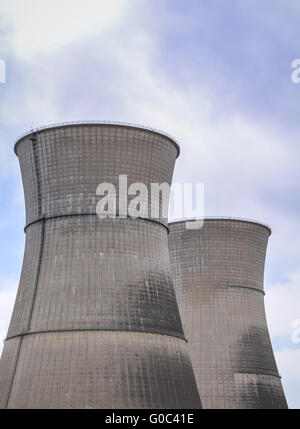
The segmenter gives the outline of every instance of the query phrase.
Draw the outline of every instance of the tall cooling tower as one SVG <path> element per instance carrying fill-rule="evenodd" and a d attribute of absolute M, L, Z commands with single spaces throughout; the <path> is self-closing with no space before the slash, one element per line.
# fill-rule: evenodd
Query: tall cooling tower
<path fill-rule="evenodd" d="M 186 229 L 186 222 L 177 222 L 169 224 L 170 232 L 169 237 L 170 257 L 175 289 L 184 330 L 188 340 L 189 349 L 203 408 L 286 408 L 287 405 L 271 346 L 265 315 L 263 281 L 266 250 L 269 236 L 271 232 L 269 228 L 257 222 L 218 218 L 220 219 L 205 219 L 202 229 Z"/>
<path fill-rule="evenodd" d="M 163 133 L 142 127 L 117 123 L 86 123 L 82 122 L 44 127 L 19 139 L 15 147 L 20 162 L 26 202 L 26 246 L 20 284 L 0 366 L 0 408 L 201 408 L 199 396 L 183 332 L 170 273 L 166 219 L 160 218 L 154 220 L 126 218 L 99 219 L 96 213 L 96 187 L 104 181 L 118 185 L 119 175 L 128 175 L 128 186 L 133 183 L 171 182 L 175 160 L 179 152 L 176 142 Z"/>

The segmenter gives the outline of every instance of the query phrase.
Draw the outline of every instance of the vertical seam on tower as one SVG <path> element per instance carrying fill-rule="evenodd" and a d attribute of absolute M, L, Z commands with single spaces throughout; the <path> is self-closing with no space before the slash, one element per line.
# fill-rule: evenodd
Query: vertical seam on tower
<path fill-rule="evenodd" d="M 37 184 L 37 197 L 38 211 L 38 215 L 42 219 L 39 219 L 42 223 L 41 237 L 39 253 L 37 271 L 34 287 L 34 291 L 31 304 L 27 325 L 26 331 L 29 331 L 32 319 L 33 312 L 37 291 L 39 280 L 42 258 L 44 243 L 45 219 L 44 215 L 41 217 L 42 212 L 41 199 L 41 188 L 40 177 L 39 164 L 36 147 L 37 137 L 37 133 L 34 133 L 32 138 L 30 138 L 32 145 Z M 11 380 L 11 382 L 5 406 L 6 409 L 8 406 L 14 382 L 18 364 L 20 355 L 21 348 L 23 340 L 23 336 L 24 335 L 20 334 L 20 342 L 18 347 L 16 360 Z"/>
<path fill-rule="evenodd" d="M 20 339 L 20 344 L 19 342 L 17 353 L 16 360 L 13 372 L 9 389 L 6 402 L 4 408 L 7 409 L 10 398 L 11 393 L 14 382 L 16 372 L 19 359 L 20 351 L 22 343 L 23 337 L 21 334 Z"/>
<path fill-rule="evenodd" d="M 37 140 L 38 134 L 34 133 L 30 139 L 32 142 L 32 148 L 33 152 L 35 169 L 37 185 L 37 196 L 38 212 L 38 216 L 41 217 L 42 226 L 40 247 L 39 254 L 38 263 L 33 296 L 29 314 L 27 326 L 27 332 L 30 328 L 32 318 L 35 300 L 38 286 L 40 271 L 43 251 L 44 241 L 45 219 L 45 215 L 42 216 L 42 208 L 41 187 L 39 161 L 37 151 Z"/>
<path fill-rule="evenodd" d="M 38 217 L 41 217 L 42 213 L 41 194 L 41 187 L 40 174 L 39 161 L 37 151 L 37 133 L 34 133 L 30 139 L 31 143 L 32 141 L 32 146 L 34 162 L 36 176 L 37 186 L 37 195 L 38 213 Z"/>
<path fill-rule="evenodd" d="M 42 224 L 41 239 L 40 246 L 39 255 L 37 271 L 33 296 L 30 310 L 29 314 L 27 327 L 26 331 L 29 331 L 31 324 L 34 306 L 36 297 L 39 280 L 41 265 L 43 252 L 44 242 L 45 222 L 45 218 L 41 218 Z"/>
<path fill-rule="evenodd" d="M 29 315 L 28 320 L 27 327 L 26 331 L 28 332 L 30 328 L 32 317 L 37 290 L 39 279 L 41 264 L 43 251 L 44 239 L 44 235 L 45 225 L 44 218 L 40 220 L 42 220 L 41 242 L 40 246 L 38 264 L 36 277 L 33 297 Z M 9 403 L 10 397 L 14 382 L 18 364 L 20 355 L 21 348 L 24 336 L 21 332 L 20 337 L 20 343 L 18 347 L 16 360 L 14 369 L 8 394 L 6 403 L 5 408 L 7 408 Z"/>

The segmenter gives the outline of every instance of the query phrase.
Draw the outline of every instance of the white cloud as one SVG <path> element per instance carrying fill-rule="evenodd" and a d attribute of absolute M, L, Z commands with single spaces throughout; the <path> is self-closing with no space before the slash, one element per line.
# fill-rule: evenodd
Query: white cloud
<path fill-rule="evenodd" d="M 83 37 L 87 37 L 94 33 L 101 32 L 113 24 L 119 19 L 125 3 L 125 0 L 50 0 L 28 0 L 24 1 L 16 0 L 1 0 L 1 12 L 6 20 L 7 24 L 11 26 L 11 43 L 12 47 L 18 55 L 28 57 L 50 49 L 56 49 L 70 42 Z"/>
<path fill-rule="evenodd" d="M 288 403 L 290 408 L 300 408 L 300 394 L 299 396 L 300 388 L 300 349 L 293 350 L 288 348 L 284 348 L 276 352 L 275 353 L 276 360 L 278 365 L 279 371 L 282 377 L 283 386 L 287 397 Z"/>
<path fill-rule="evenodd" d="M 13 308 L 17 290 L 16 286 L 14 282 L 7 282 L 3 285 L 1 285 L 0 294 L 0 356 L 2 351 L 3 346 L 3 342 L 6 336 Z"/>
<path fill-rule="evenodd" d="M 269 288 L 265 297 L 267 318 L 270 333 L 274 344 L 290 344 L 290 346 L 274 350 L 276 360 L 288 402 L 290 408 L 300 408 L 300 349 L 295 342 L 295 338 L 299 338 L 298 330 L 300 315 L 300 290 L 299 286 L 300 280 L 300 270 L 299 270 L 287 276 L 285 281 L 276 284 Z M 283 243 L 280 249 L 285 248 Z"/>
<path fill-rule="evenodd" d="M 265 297 L 266 303 L 266 310 L 270 331 L 273 337 L 280 336 L 285 336 L 291 343 L 292 339 L 293 328 L 292 324 L 294 320 L 300 319 L 300 270 L 290 275 L 288 275 L 286 281 L 280 284 L 276 284 L 269 288 Z"/>

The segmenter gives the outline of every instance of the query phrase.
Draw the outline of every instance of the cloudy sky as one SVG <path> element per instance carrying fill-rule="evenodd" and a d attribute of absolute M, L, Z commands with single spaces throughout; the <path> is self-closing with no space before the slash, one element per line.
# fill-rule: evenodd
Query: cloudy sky
<path fill-rule="evenodd" d="M 176 166 L 174 178 L 176 182 L 203 182 L 205 186 L 205 215 L 243 217 L 260 220 L 271 225 L 273 232 L 269 244 L 266 266 L 266 307 L 270 331 L 278 365 L 290 407 L 300 408 L 300 337 L 296 331 L 300 323 L 300 149 L 299 141 L 300 85 L 292 82 L 292 60 L 300 58 L 300 0 L 63 0 L 0 0 L 0 58 L 6 62 L 6 83 L 0 83 L 0 241 L 0 338 L 5 337 L 16 293 L 24 249 L 24 201 L 18 162 L 13 152 L 13 145 L 18 135 L 33 127 L 55 122 L 78 120 L 116 120 L 142 123 L 168 132 L 179 139 L 182 151 Z"/>

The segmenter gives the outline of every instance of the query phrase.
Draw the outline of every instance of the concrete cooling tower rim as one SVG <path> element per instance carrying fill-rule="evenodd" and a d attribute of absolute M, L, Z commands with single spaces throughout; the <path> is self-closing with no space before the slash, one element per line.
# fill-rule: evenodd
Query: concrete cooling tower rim
<path fill-rule="evenodd" d="M 245 218 L 233 217 L 216 217 L 210 216 L 212 217 L 204 217 L 204 221 L 224 221 L 241 222 L 255 224 L 262 227 L 266 228 L 269 232 L 269 235 L 271 235 L 272 231 L 270 226 L 268 224 L 255 220 Z M 169 221 L 168 226 L 181 223 L 187 222 L 191 222 L 196 221 L 202 219 L 194 219 L 188 218 L 190 219 L 184 219 L 177 221 L 170 222 Z"/>
<path fill-rule="evenodd" d="M 129 123 L 125 122 L 115 121 L 89 120 L 91 121 L 79 121 L 56 123 L 42 126 L 38 127 L 26 132 L 19 136 L 15 143 L 14 148 L 15 153 L 17 154 L 17 149 L 22 140 L 26 138 L 35 133 L 55 128 L 59 128 L 71 126 L 92 125 L 107 125 L 132 128 L 152 132 L 165 137 L 174 145 L 177 151 L 177 159 L 180 153 L 180 148 L 179 144 L 176 139 L 169 134 L 158 129 L 134 123 Z"/>

